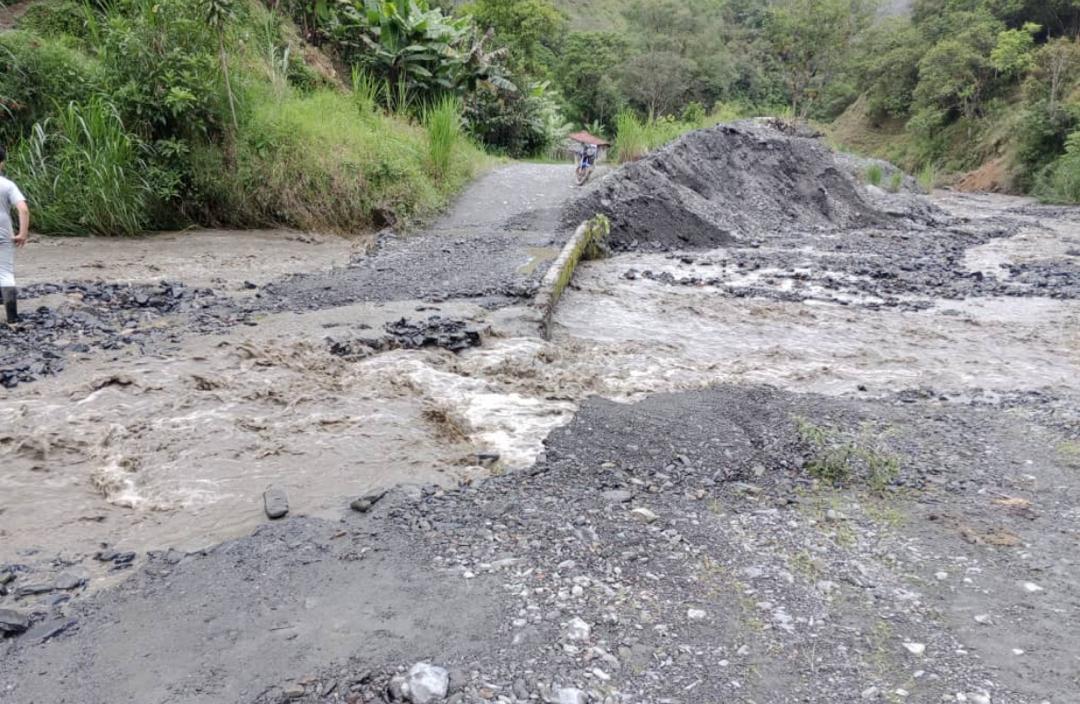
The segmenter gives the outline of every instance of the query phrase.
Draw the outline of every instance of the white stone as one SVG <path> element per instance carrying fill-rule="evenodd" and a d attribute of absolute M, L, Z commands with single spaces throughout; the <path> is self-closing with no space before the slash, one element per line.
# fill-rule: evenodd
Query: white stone
<path fill-rule="evenodd" d="M 944 580 L 948 579 L 948 573 L 943 571 L 938 571 L 940 572 L 935 573 L 935 577 L 940 581 L 944 581 Z"/>
<path fill-rule="evenodd" d="M 582 691 L 575 688 L 560 688 L 557 693 L 557 704 L 587 704 L 587 695 Z"/>
<path fill-rule="evenodd" d="M 870 701 L 876 700 L 879 698 L 880 692 L 878 688 L 873 686 L 866 689 L 861 692 L 861 697 L 863 700 Z"/>
<path fill-rule="evenodd" d="M 446 669 L 423 662 L 414 665 L 407 674 L 404 688 L 407 698 L 414 704 L 427 704 L 444 700 L 448 692 L 449 680 L 449 675 Z"/>
<path fill-rule="evenodd" d="M 687 612 L 688 619 L 693 620 L 704 620 L 707 615 L 706 611 L 700 609 L 690 608 Z"/>
<path fill-rule="evenodd" d="M 643 507 L 639 507 L 632 510 L 631 513 L 640 520 L 646 523 L 653 523 L 659 518 L 655 513 L 648 509 Z"/>
<path fill-rule="evenodd" d="M 575 617 L 567 624 L 566 633 L 567 640 L 576 641 L 587 641 L 591 633 L 591 628 L 589 624 L 580 618 Z"/>
<path fill-rule="evenodd" d="M 912 642 L 904 642 L 903 644 L 906 649 L 911 653 L 915 655 L 920 656 L 924 654 L 926 648 L 925 644 Z"/>
<path fill-rule="evenodd" d="M 1023 587 L 1027 592 L 1031 593 L 1035 593 L 1044 591 L 1043 587 L 1033 582 L 1025 582 Z"/>
<path fill-rule="evenodd" d="M 988 614 L 980 614 L 973 617 L 975 622 L 984 625 L 989 625 L 991 622 L 991 616 Z"/>

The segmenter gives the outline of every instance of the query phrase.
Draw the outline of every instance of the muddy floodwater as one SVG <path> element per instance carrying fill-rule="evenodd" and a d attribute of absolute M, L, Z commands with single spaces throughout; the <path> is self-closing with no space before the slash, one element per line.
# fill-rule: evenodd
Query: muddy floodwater
<path fill-rule="evenodd" d="M 634 252 L 583 264 L 557 313 L 552 341 L 543 341 L 513 308 L 492 316 L 479 306 L 460 302 L 426 307 L 485 323 L 492 332 L 483 346 L 456 354 L 440 350 L 398 350 L 355 362 L 331 355 L 324 342 L 359 321 L 390 321 L 426 306 L 418 301 L 354 306 L 299 314 L 279 313 L 220 334 L 191 336 L 155 352 L 86 353 L 73 370 L 5 392 L 0 399 L 0 563 L 32 550 L 81 552 L 104 543 L 138 551 L 173 546 L 191 549 L 243 534 L 263 520 L 261 493 L 270 483 L 286 487 L 295 513 L 327 517 L 340 515 L 342 498 L 405 482 L 452 484 L 533 463 L 550 431 L 569 422 L 582 400 L 595 395 L 628 402 L 649 393 L 694 389 L 727 382 L 772 384 L 785 390 L 872 396 L 919 388 L 943 397 L 988 396 L 1000 391 L 1080 389 L 1080 302 L 1034 295 L 933 299 L 914 291 L 902 305 L 884 305 L 853 287 L 820 287 L 821 258 L 787 269 L 743 271 L 732 265 L 729 248 L 686 256 Z M 992 219 L 1007 211 L 1024 222 L 1014 235 L 967 249 L 963 266 L 988 276 L 1007 277 L 1008 264 L 1060 257 L 1080 246 L 1080 221 L 1063 217 L 1052 221 L 1015 214 L 1028 202 L 1005 197 L 942 195 L 936 202 L 956 215 Z M 297 240 L 286 237 L 270 271 L 246 270 L 246 261 L 267 245 L 268 233 L 227 237 L 201 235 L 190 242 L 205 249 L 180 273 L 207 282 L 232 282 L 328 266 L 356 252 L 358 243 L 320 239 L 313 258 L 297 254 Z M 93 256 L 85 243 L 62 241 L 27 250 L 27 277 L 82 278 L 88 266 L 104 278 L 141 280 L 160 269 L 180 266 L 174 239 L 147 265 L 154 248 L 146 244 L 140 262 Z M 496 468 L 478 466 L 476 452 L 500 455 Z M 732 296 L 737 288 L 753 288 L 754 295 Z M 712 283 L 678 284 L 687 277 Z"/>

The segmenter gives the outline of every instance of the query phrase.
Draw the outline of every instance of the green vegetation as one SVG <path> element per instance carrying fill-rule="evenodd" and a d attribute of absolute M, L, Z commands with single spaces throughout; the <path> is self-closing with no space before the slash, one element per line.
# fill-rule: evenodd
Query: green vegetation
<path fill-rule="evenodd" d="M 562 94 L 564 112 L 578 124 L 592 125 L 625 145 L 624 154 L 639 155 L 664 137 L 678 134 L 668 121 L 681 122 L 687 105 L 738 104 L 741 114 L 777 114 L 782 104 L 788 116 L 828 125 L 833 141 L 853 150 L 889 159 L 914 173 L 924 173 L 924 185 L 990 165 L 974 177 L 973 185 L 1031 192 L 1049 201 L 1077 202 L 1079 159 L 1074 134 L 1080 131 L 1080 1 L 1064 0 L 915 0 L 910 14 L 888 18 L 877 16 L 875 0 L 775 0 L 766 4 L 749 0 L 589 0 L 559 3 L 579 29 L 547 42 L 551 54 L 560 57 L 547 65 L 548 74 Z M 621 117 L 628 109 L 636 114 L 636 122 Z"/>
<path fill-rule="evenodd" d="M 797 431 L 802 442 L 807 446 L 809 456 L 806 466 L 810 474 L 834 486 L 843 486 L 857 478 L 877 494 L 883 494 L 898 476 L 900 469 L 900 458 L 881 449 L 868 428 L 863 428 L 857 437 L 849 438 L 834 428 L 816 425 L 804 419 L 796 419 Z"/>
<path fill-rule="evenodd" d="M 866 170 L 865 177 L 868 184 L 879 188 L 883 180 L 883 168 L 878 164 L 871 164 Z"/>
<path fill-rule="evenodd" d="M 899 171 L 895 171 L 891 176 L 889 181 L 888 190 L 893 193 L 896 193 L 900 191 L 903 185 L 904 174 Z"/>
<path fill-rule="evenodd" d="M 0 101 L 6 116 L 0 128 L 12 154 L 8 169 L 35 202 L 35 228 L 44 233 L 128 235 L 151 229 L 200 224 L 243 227 L 269 225 L 349 231 L 419 218 L 434 212 L 483 164 L 484 155 L 460 134 L 461 110 L 454 88 L 436 94 L 411 84 L 403 73 L 400 92 L 377 84 L 374 76 L 357 69 L 352 91 L 345 90 L 330 60 L 302 40 L 292 22 L 253 0 L 117 0 L 108 4 L 70 1 L 33 6 L 21 30 L 0 34 Z M 458 79 L 480 59 L 478 50 L 469 61 L 452 63 Z M 410 62 L 410 76 L 422 72 Z"/>
<path fill-rule="evenodd" d="M 1051 201 L 1080 202 L 1080 4 L 1070 0 L 916 0 L 910 16 L 881 20 L 872 0 L 583 0 L 429 0 L 58 0 L 33 4 L 15 29 L 0 36 L 0 138 L 9 148 L 12 175 L 25 183 L 38 211 L 36 226 L 44 232 L 122 234 L 194 224 L 271 225 L 344 230 L 415 220 L 433 212 L 483 164 L 485 151 L 517 158 L 542 156 L 578 127 L 609 138 L 620 161 L 636 159 L 687 131 L 757 113 L 830 123 L 832 142 L 895 161 L 929 185 L 955 173 L 992 165 L 983 176 Z M 886 175 L 866 174 L 871 183 L 882 184 Z"/>

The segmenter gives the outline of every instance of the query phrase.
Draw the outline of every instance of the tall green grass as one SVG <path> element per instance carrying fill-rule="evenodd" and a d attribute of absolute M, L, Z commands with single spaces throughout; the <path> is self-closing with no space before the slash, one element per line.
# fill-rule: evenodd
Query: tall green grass
<path fill-rule="evenodd" d="M 428 155 L 433 175 L 439 179 L 444 178 L 450 171 L 456 150 L 462 139 L 462 109 L 460 100 L 455 97 L 447 96 L 425 109 L 424 120 L 428 141 Z"/>
<path fill-rule="evenodd" d="M 656 118 L 640 119 L 633 111 L 625 110 L 616 116 L 616 137 L 614 141 L 614 152 L 616 160 L 622 163 L 635 160 L 691 131 L 741 119 L 755 113 L 754 109 L 750 106 L 739 103 L 728 103 L 718 102 L 707 115 L 700 109 L 687 110 L 681 119 L 670 116 Z"/>
<path fill-rule="evenodd" d="M 13 176 L 33 199 L 35 228 L 49 233 L 75 235 L 95 234 L 108 236 L 138 234 L 148 226 L 154 190 L 145 176 L 146 168 L 139 146 L 126 131 L 115 109 L 101 99 L 95 99 L 85 104 L 70 103 L 53 117 L 34 125 L 31 137 L 20 144 L 11 161 L 10 170 Z"/>
<path fill-rule="evenodd" d="M 379 106 L 382 93 L 381 84 L 371 73 L 359 67 L 353 67 L 351 76 L 353 100 L 362 115 L 367 116 L 374 115 Z"/>
<path fill-rule="evenodd" d="M 865 170 L 865 178 L 867 183 L 875 187 L 880 187 L 883 181 L 884 173 L 882 166 L 878 164 L 872 164 Z"/>
<path fill-rule="evenodd" d="M 199 149 L 193 155 L 196 198 L 208 202 L 213 220 L 228 226 L 284 225 L 302 229 L 353 232 L 394 223 L 406 225 L 435 212 L 486 163 L 486 157 L 467 140 L 454 134 L 450 104 L 434 106 L 429 113 L 429 128 L 378 110 L 365 119 L 357 119 L 357 97 L 325 88 L 303 94 L 291 92 L 280 100 L 262 91 L 250 90 L 244 99 L 249 115 L 241 125 L 235 169 L 225 168 L 220 152 L 212 148 Z"/>
<path fill-rule="evenodd" d="M 917 180 L 920 186 L 925 190 L 929 192 L 935 188 L 939 177 L 937 165 L 932 162 L 927 162 L 920 170 L 917 176 Z"/>

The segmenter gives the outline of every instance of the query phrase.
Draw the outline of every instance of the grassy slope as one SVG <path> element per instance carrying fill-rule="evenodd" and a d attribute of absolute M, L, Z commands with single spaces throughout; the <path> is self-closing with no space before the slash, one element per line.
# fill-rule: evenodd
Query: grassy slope
<path fill-rule="evenodd" d="M 913 174 L 929 166 L 936 171 L 941 182 L 969 190 L 1012 192 L 1017 191 L 1015 170 L 1013 164 L 1016 145 L 1013 141 L 1020 115 L 1020 97 L 1018 93 L 999 105 L 994 112 L 975 122 L 959 122 L 946 129 L 941 136 L 941 149 L 932 155 L 918 138 L 906 130 L 904 121 L 893 119 L 876 122 L 867 117 L 864 101 L 860 99 L 831 124 L 823 127 L 830 140 L 837 148 L 888 160 Z"/>
<path fill-rule="evenodd" d="M 54 165 L 31 175 L 21 142 L 10 146 L 9 170 L 39 203 L 38 227 L 57 222 L 56 234 L 117 234 L 181 226 L 193 219 L 202 224 L 254 227 L 281 225 L 314 230 L 359 231 L 392 223 L 406 225 L 431 217 L 491 159 L 459 133 L 443 137 L 441 165 L 433 161 L 428 131 L 416 119 L 363 108 L 334 75 L 331 61 L 303 41 L 287 19 L 275 37 L 264 28 L 277 22 L 257 0 L 251 0 L 250 25 L 237 27 L 238 40 L 230 58 L 241 117 L 232 159 L 227 159 L 222 142 L 192 143 L 183 170 L 189 185 L 180 199 L 180 213 L 174 207 L 159 207 L 151 196 L 134 192 L 129 199 L 135 225 L 120 230 L 80 206 L 79 188 L 91 188 L 79 174 L 93 166 L 93 149 L 69 155 L 62 170 L 57 159 L 41 162 Z M 282 56 L 283 44 L 291 45 L 294 56 L 302 56 L 312 72 L 324 78 L 322 86 L 306 91 L 291 85 L 269 56 Z M 87 63 L 95 63 L 91 49 L 72 41 L 72 49 Z M 138 182 L 138 168 L 117 171 L 125 185 Z M 38 42 L 50 47 L 63 39 Z"/>

